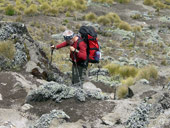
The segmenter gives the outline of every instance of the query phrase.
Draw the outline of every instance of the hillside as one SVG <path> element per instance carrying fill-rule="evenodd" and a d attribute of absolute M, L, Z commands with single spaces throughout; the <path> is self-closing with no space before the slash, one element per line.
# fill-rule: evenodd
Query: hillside
<path fill-rule="evenodd" d="M 170 25 L 170 0 L 17 0 L 13 1 L 9 0 L 0 0 L 0 128 L 98 128 L 169 128 L 170 122 Z M 66 29 L 72 29 L 76 34 L 82 25 L 93 26 L 98 34 L 98 38 L 100 43 L 102 56 L 99 64 L 89 64 L 88 69 L 88 80 L 80 87 L 71 85 L 71 70 L 72 64 L 69 60 L 69 48 L 67 47 L 54 51 L 51 57 L 51 43 L 56 45 L 64 41 L 62 34 Z"/>

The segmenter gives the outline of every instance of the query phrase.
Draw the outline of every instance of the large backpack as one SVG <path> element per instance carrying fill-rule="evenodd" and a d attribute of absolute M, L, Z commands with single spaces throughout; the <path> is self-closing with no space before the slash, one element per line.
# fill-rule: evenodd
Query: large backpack
<path fill-rule="evenodd" d="M 82 38 L 87 45 L 87 62 L 94 63 L 99 63 L 99 62 L 101 55 L 100 48 L 97 36 L 97 32 L 95 30 L 92 26 L 81 26 L 79 30 L 79 32 Z M 79 50 L 79 45 L 80 41 L 78 41 L 77 47 Z"/>

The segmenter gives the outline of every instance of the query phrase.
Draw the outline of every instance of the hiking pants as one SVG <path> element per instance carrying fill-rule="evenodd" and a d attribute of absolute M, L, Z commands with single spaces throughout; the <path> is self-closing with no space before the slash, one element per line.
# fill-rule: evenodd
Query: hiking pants
<path fill-rule="evenodd" d="M 72 67 L 72 84 L 79 84 L 81 79 L 82 84 L 81 82 L 82 85 L 83 83 L 87 77 L 87 67 L 84 67 L 77 64 L 77 67 L 76 64 L 73 64 Z"/>

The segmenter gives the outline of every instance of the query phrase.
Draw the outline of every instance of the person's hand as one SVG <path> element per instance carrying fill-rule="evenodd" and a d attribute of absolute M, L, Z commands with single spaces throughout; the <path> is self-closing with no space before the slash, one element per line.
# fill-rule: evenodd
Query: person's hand
<path fill-rule="evenodd" d="M 51 49 L 54 50 L 55 48 L 55 46 L 53 45 L 51 45 Z"/>
<path fill-rule="evenodd" d="M 70 46 L 70 51 L 74 52 L 75 50 L 76 49 L 72 46 Z"/>

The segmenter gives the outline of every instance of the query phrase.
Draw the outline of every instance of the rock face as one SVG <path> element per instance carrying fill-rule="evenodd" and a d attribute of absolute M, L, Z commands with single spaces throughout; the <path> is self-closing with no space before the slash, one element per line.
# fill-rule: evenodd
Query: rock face
<path fill-rule="evenodd" d="M 30 35 L 29 34 L 25 25 L 21 23 L 4 22 L 0 22 L 0 40 L 3 41 L 8 40 L 12 40 L 14 44 L 15 48 L 15 52 L 14 57 L 10 60 L 7 58 L 3 56 L 0 56 L 0 70 L 11 70 L 11 69 L 15 70 L 19 70 L 23 69 L 27 72 L 31 73 L 35 76 L 39 78 L 44 79 L 50 81 L 52 80 L 55 81 L 62 83 L 64 82 L 64 73 L 61 73 L 58 69 L 57 67 L 53 66 L 52 65 L 50 70 L 46 70 L 48 69 L 49 61 L 39 44 L 38 42 L 34 41 Z"/>

